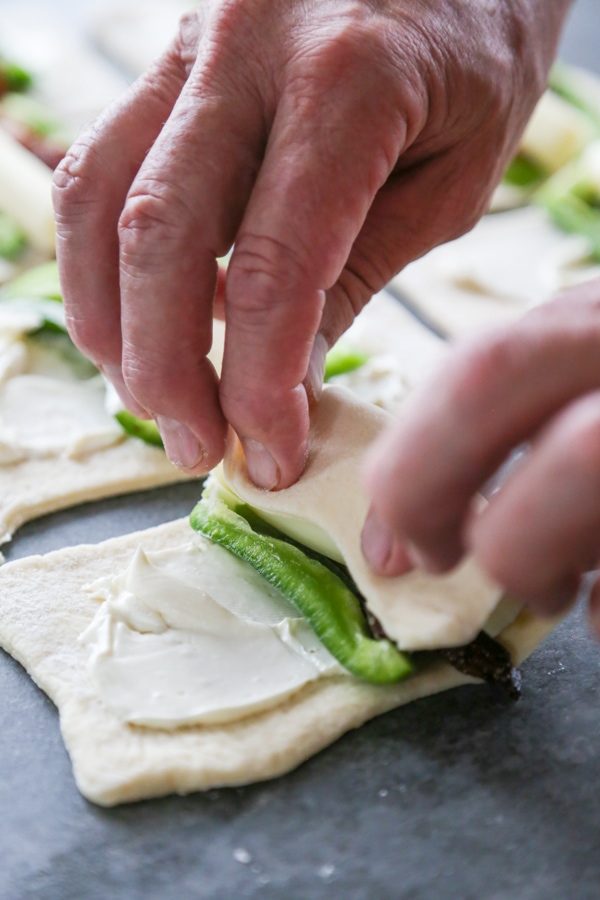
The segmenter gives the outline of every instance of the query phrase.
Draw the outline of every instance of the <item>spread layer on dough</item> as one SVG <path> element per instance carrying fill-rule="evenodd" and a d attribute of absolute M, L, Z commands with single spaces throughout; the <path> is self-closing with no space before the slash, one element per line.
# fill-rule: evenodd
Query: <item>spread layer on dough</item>
<path fill-rule="evenodd" d="M 92 622 L 80 639 L 89 647 L 88 671 L 99 697 L 126 723 L 169 729 L 190 725 L 234 721 L 278 705 L 308 683 L 322 677 L 347 674 L 321 643 L 299 611 L 250 566 L 215 544 L 197 536 L 194 540 L 175 548 L 147 554 L 140 546 L 126 570 L 100 579 L 87 589 L 101 604 Z"/>
<path fill-rule="evenodd" d="M 361 551 L 360 536 L 368 508 L 368 499 L 361 485 L 361 467 L 365 451 L 389 420 L 388 413 L 363 403 L 341 388 L 327 387 L 312 412 L 307 466 L 300 480 L 285 490 L 267 492 L 256 487 L 248 478 L 240 445 L 234 438 L 230 441 L 220 478 L 239 497 L 261 513 L 263 517 L 292 537 L 345 563 L 371 611 L 401 650 L 420 650 L 457 646 L 470 642 L 482 628 L 501 598 L 501 589 L 490 581 L 471 558 L 449 574 L 437 577 L 416 572 L 394 578 L 383 578 L 370 571 Z"/>

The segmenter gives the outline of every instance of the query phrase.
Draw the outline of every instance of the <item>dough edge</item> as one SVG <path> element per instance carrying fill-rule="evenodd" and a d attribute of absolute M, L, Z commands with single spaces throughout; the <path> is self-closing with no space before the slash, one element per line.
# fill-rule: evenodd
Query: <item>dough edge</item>
<path fill-rule="evenodd" d="M 120 443 L 80 458 L 60 458 L 52 457 L 26 460 L 0 469 L 0 544 L 7 542 L 22 524 L 49 513 L 90 501 L 188 480 L 190 476 L 171 464 L 162 449 L 150 446 L 134 438 L 125 438 Z"/>

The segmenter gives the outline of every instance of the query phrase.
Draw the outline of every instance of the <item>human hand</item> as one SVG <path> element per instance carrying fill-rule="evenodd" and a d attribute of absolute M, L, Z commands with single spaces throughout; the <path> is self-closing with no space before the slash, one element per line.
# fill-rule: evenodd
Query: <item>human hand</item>
<path fill-rule="evenodd" d="M 373 505 L 363 533 L 363 551 L 375 569 L 385 574 L 400 574 L 416 564 L 431 571 L 444 571 L 454 566 L 465 552 L 470 552 L 493 579 L 541 613 L 550 614 L 565 609 L 574 597 L 582 574 L 597 564 L 600 555 L 600 286 L 600 279 L 572 290 L 530 313 L 513 325 L 457 345 L 432 381 L 410 400 L 403 416 L 378 442 L 368 460 L 366 478 Z M 474 509 L 473 496 L 482 489 L 512 448 L 528 440 L 529 448 L 483 511 Z M 595 631 L 600 635 L 600 588 L 593 590 L 590 605 Z"/>
<path fill-rule="evenodd" d="M 221 458 L 228 421 L 242 440 L 251 477 L 262 487 L 286 487 L 298 477 L 305 461 L 309 399 L 320 391 L 325 354 L 370 297 L 411 259 L 470 228 L 484 210 L 543 86 L 568 0 L 506 0 L 496 4 L 474 0 L 348 0 L 223 0 L 206 3 L 184 19 L 172 48 L 74 146 L 56 173 L 57 250 L 69 330 L 76 344 L 103 370 L 133 414 L 156 417 L 170 459 L 193 472 L 205 472 Z M 218 258 L 235 243 L 224 290 L 227 333 L 221 383 L 208 361 Z"/>

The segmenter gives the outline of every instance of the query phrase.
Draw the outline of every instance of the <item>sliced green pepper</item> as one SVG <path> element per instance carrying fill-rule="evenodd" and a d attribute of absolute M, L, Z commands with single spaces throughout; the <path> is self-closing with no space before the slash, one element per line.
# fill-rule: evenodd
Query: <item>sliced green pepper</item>
<path fill-rule="evenodd" d="M 123 410 L 115 414 L 116 419 L 126 433 L 143 441 L 153 446 L 164 447 L 163 441 L 158 428 L 155 422 L 151 420 L 145 420 L 138 418 L 127 411 Z"/>
<path fill-rule="evenodd" d="M 291 544 L 268 535 L 255 533 L 246 520 L 220 501 L 203 499 L 195 507 L 189 520 L 194 529 L 248 563 L 296 607 L 309 623 L 323 644 L 336 659 L 355 676 L 369 682 L 382 684 L 396 682 L 408 676 L 413 670 L 411 661 L 388 640 L 375 640 L 371 637 L 358 599 L 332 571 Z"/>
<path fill-rule="evenodd" d="M 326 382 L 334 377 L 354 371 L 367 363 L 370 357 L 368 354 L 348 345 L 343 342 L 339 342 L 327 353 L 325 365 L 324 379 Z"/>

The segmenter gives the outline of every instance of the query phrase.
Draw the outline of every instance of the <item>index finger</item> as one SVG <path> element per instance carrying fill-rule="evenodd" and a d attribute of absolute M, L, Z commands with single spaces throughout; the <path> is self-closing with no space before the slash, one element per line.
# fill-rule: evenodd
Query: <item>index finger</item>
<path fill-rule="evenodd" d="M 406 140 L 407 123 L 391 89 L 388 95 L 379 85 L 379 101 L 367 107 L 363 102 L 369 76 L 355 64 L 363 56 L 341 42 L 333 58 L 312 59 L 315 77 L 291 78 L 278 107 L 265 157 L 241 224 L 227 275 L 226 302 L 227 329 L 220 395 L 224 414 L 242 440 L 251 479 L 266 489 L 286 487 L 299 477 L 305 462 L 309 402 L 304 384 L 313 357 L 324 357 L 322 342 L 314 343 L 321 323 L 327 290 L 337 281 L 376 194 L 391 173 Z M 349 296 L 336 298 L 348 308 L 338 314 L 349 323 L 357 312 Z"/>

